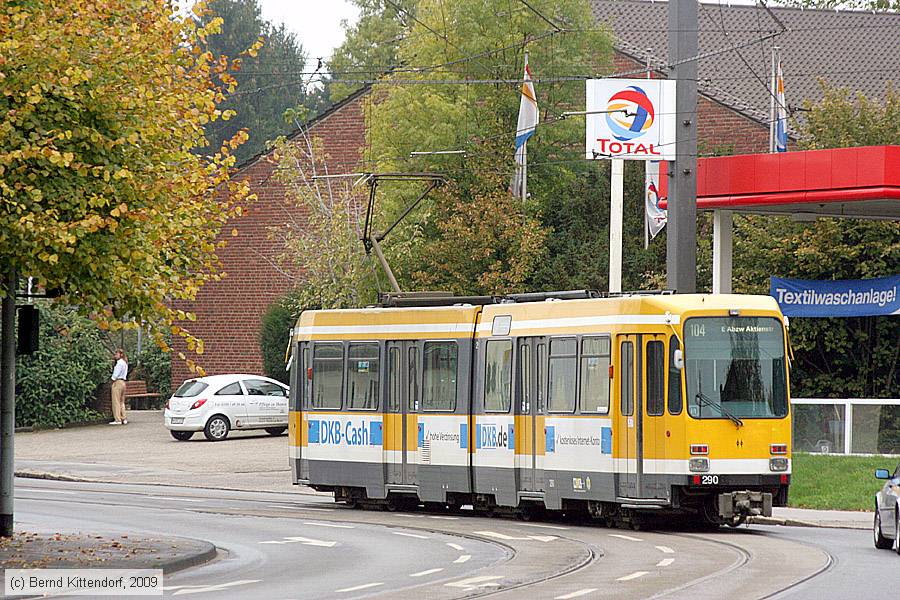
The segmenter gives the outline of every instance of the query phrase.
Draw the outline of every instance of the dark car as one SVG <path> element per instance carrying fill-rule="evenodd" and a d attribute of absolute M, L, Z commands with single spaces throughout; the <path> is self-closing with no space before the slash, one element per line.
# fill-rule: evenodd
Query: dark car
<path fill-rule="evenodd" d="M 875 478 L 887 480 L 881 490 L 876 493 L 876 501 L 874 521 L 874 542 L 876 547 L 880 549 L 892 549 L 900 555 L 900 465 L 898 465 L 892 476 L 888 469 L 879 469 L 875 471 Z"/>

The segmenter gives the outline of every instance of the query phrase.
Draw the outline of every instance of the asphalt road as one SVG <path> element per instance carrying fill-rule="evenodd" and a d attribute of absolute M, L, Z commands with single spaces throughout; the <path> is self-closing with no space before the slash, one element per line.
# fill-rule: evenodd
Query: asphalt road
<path fill-rule="evenodd" d="M 166 595 L 197 595 L 201 598 L 311 598 L 400 597 L 457 598 L 489 594 L 501 598 L 691 598 L 848 598 L 900 578 L 900 557 L 871 547 L 868 532 L 759 526 L 714 532 L 616 530 L 565 522 L 526 523 L 511 519 L 425 513 L 395 513 L 344 509 L 321 497 L 299 494 L 206 490 L 157 486 L 62 482 L 17 479 L 17 527 L 55 527 L 63 530 L 181 536 L 209 540 L 222 550 L 216 561 L 167 576 Z"/>

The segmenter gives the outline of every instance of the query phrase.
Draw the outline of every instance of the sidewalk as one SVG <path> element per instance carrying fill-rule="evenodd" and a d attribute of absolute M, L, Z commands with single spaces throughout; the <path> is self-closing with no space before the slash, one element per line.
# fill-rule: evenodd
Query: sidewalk
<path fill-rule="evenodd" d="M 205 541 L 173 537 L 139 537 L 124 535 L 116 536 L 45 531 L 17 531 L 12 538 L 0 540 L 0 569 L 80 568 L 129 569 L 161 569 L 167 574 L 206 562 L 215 558 L 217 551 L 215 546 Z"/>

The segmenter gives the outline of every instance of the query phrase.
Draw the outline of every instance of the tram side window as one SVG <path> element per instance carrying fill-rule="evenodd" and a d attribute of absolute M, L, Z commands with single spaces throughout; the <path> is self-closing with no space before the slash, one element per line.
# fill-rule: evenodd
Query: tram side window
<path fill-rule="evenodd" d="M 664 413 L 665 403 L 664 395 L 665 351 L 663 341 L 649 341 L 646 347 L 646 364 L 647 414 L 651 416 L 659 416 Z"/>
<path fill-rule="evenodd" d="M 676 350 L 680 349 L 680 343 L 677 337 L 672 336 L 669 343 L 668 372 L 668 410 L 669 414 L 674 415 L 680 414 L 682 410 L 682 400 L 681 371 L 676 368 L 674 358 Z"/>
<path fill-rule="evenodd" d="M 389 371 L 388 375 L 389 381 L 389 394 L 386 400 L 388 412 L 396 413 L 400 413 L 401 391 L 401 348 L 393 347 L 389 349 Z"/>
<path fill-rule="evenodd" d="M 370 343 L 356 344 L 350 343 L 348 353 L 348 370 L 347 383 L 348 409 L 373 410 L 378 408 L 379 400 L 379 347 L 377 343 Z"/>
<path fill-rule="evenodd" d="M 457 367 L 458 351 L 456 342 L 426 342 L 424 346 L 423 385 L 423 411 L 454 411 L 456 402 L 457 382 Z"/>
<path fill-rule="evenodd" d="M 575 338 L 550 339 L 549 376 L 548 408 L 550 412 L 564 412 L 571 413 L 575 411 L 576 392 L 577 345 Z"/>
<path fill-rule="evenodd" d="M 418 365 L 419 349 L 415 346 L 408 348 L 408 412 L 418 412 L 419 408 L 419 387 L 420 383 L 418 375 L 419 368 Z"/>
<path fill-rule="evenodd" d="M 626 341 L 621 343 L 621 382 L 620 386 L 621 406 L 620 406 L 622 415 L 629 416 L 633 414 L 634 408 L 634 355 L 633 342 Z"/>
<path fill-rule="evenodd" d="M 512 340 L 488 340 L 486 344 L 485 359 L 484 394 L 484 407 L 486 412 L 499 412 L 508 413 L 511 405 L 512 377 Z"/>
<path fill-rule="evenodd" d="M 586 413 L 609 413 L 609 389 L 610 341 L 608 337 L 586 336 L 582 340 L 580 367 L 580 382 L 581 412 Z"/>
<path fill-rule="evenodd" d="M 313 356 L 313 379 L 312 383 L 313 391 L 311 399 L 311 408 L 320 409 L 341 409 L 341 404 L 343 369 L 343 349 L 341 344 L 337 343 L 321 344 L 317 343 L 314 347 Z"/>

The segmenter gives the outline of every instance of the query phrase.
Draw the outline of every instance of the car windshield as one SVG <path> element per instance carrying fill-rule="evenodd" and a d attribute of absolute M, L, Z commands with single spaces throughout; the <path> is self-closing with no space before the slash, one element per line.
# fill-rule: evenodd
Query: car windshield
<path fill-rule="evenodd" d="M 778 418 L 786 416 L 788 411 L 785 352 L 782 324 L 774 317 L 700 317 L 686 319 L 684 329 L 685 348 L 684 353 L 688 408 L 690 416 L 697 418 L 727 418 L 739 423 L 741 418 Z"/>
<path fill-rule="evenodd" d="M 175 397 L 193 397 L 198 395 L 204 391 L 208 386 L 206 383 L 195 380 L 188 380 L 183 383 L 174 394 Z"/>

